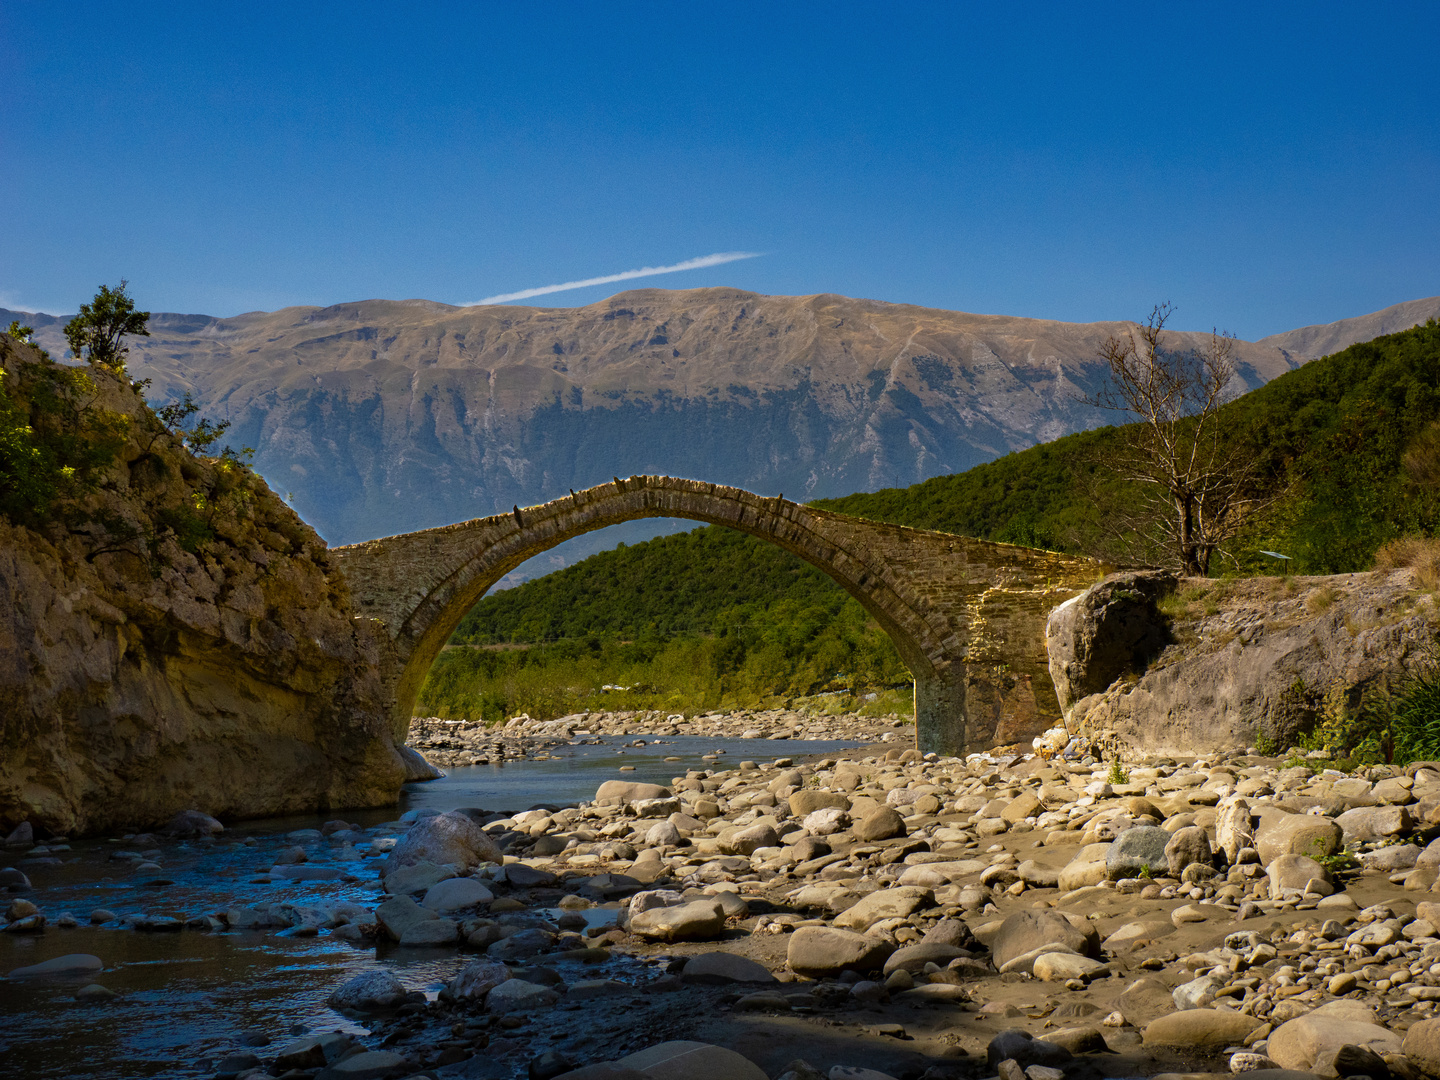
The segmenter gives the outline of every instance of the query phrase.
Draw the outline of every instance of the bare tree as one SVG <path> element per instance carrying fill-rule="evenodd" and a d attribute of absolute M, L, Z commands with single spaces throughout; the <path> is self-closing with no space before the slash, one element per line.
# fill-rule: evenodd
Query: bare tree
<path fill-rule="evenodd" d="M 1121 428 L 1122 449 L 1106 465 L 1119 477 L 1137 487 L 1140 500 L 1115 524 L 1147 544 L 1169 553 L 1187 575 L 1207 575 L 1212 559 L 1254 513 L 1275 500 L 1259 495 L 1257 460 L 1234 436 L 1221 409 L 1231 395 L 1229 387 L 1235 374 L 1234 335 L 1213 332 L 1201 348 L 1175 352 L 1165 347 L 1164 327 L 1174 308 L 1168 303 L 1155 306 L 1145 324 L 1107 339 L 1100 352 L 1109 369 L 1109 385 L 1084 399 L 1087 404 L 1125 414 L 1132 422 Z"/>

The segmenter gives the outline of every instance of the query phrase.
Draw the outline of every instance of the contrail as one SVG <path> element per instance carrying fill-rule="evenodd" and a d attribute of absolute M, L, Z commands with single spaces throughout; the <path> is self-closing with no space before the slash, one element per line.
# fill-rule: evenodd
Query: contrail
<path fill-rule="evenodd" d="M 745 252 L 721 252 L 691 259 L 673 265 L 656 267 L 646 267 L 603 276 L 527 289 L 511 293 L 495 295 L 465 306 L 476 306 L 502 304 L 547 294 L 592 286 L 608 284 L 638 278 L 704 268 L 756 257 L 763 253 Z"/>

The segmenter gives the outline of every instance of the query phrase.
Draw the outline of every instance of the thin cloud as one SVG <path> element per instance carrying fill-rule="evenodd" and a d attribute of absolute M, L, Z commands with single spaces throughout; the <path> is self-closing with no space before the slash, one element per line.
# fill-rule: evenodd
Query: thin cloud
<path fill-rule="evenodd" d="M 533 288 L 489 297 L 464 306 L 483 306 L 509 303 L 547 294 L 645 277 L 705 268 L 756 257 L 763 253 L 745 252 L 722 252 L 695 258 L 667 266 L 641 268 L 608 275 Z"/>

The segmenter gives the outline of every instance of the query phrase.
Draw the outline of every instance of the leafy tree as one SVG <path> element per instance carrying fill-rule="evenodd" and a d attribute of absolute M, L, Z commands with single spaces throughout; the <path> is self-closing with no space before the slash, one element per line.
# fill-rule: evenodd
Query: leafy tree
<path fill-rule="evenodd" d="M 148 321 L 151 313 L 136 311 L 134 302 L 127 292 L 128 282 L 123 279 L 115 290 L 102 284 L 92 302 L 81 306 L 80 311 L 63 329 L 73 354 L 94 364 L 103 365 L 121 373 L 125 372 L 125 359 L 129 349 L 121 342 L 126 335 L 149 336 Z"/>

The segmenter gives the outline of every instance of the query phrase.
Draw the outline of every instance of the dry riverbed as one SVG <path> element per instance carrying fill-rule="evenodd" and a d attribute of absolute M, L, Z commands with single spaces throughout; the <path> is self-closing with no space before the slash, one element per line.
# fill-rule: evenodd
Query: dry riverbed
<path fill-rule="evenodd" d="M 782 714 L 749 715 L 690 732 L 755 739 L 754 758 L 727 772 L 692 771 L 665 786 L 630 783 L 620 771 L 581 806 L 512 815 L 410 812 L 403 821 L 361 830 L 340 820 L 301 836 L 261 871 L 275 881 L 363 879 L 377 886 L 369 903 L 263 904 L 171 916 L 190 931 L 331 935 L 364 950 L 424 950 L 448 964 L 443 990 L 430 995 L 379 967 L 334 987 L 330 1005 L 368 1031 L 281 1037 L 214 1063 L 214 1075 L 295 1080 L 422 1076 L 597 1080 L 808 1079 L 1077 1080 L 1183 1073 L 1253 1072 L 1252 1080 L 1281 1080 L 1301 1074 L 1405 1080 L 1440 1074 L 1440 898 L 1433 890 L 1440 861 L 1440 766 L 1327 774 L 1239 752 L 1132 764 L 1123 783 L 1102 763 L 1002 754 L 931 760 L 902 747 L 890 722 L 828 717 L 824 733 L 878 741 L 852 756 L 797 762 L 779 755 L 798 724 Z M 67 920 L 17 868 L 0 872 L 10 896 L 6 931 L 64 938 Z M 10 979 L 71 978 L 79 998 L 105 1007 L 103 961 L 72 955 L 55 972 L 10 972 Z M 659 734 L 653 718 L 596 719 L 565 718 L 572 740 L 590 733 Z M 175 824 L 193 843 L 227 844 L 219 825 L 197 814 Z M 168 839 L 142 835 L 121 846 L 160 867 Z M 567 738 L 521 722 L 518 739 Z M 38 858 L 23 831 L 11 853 Z"/>

